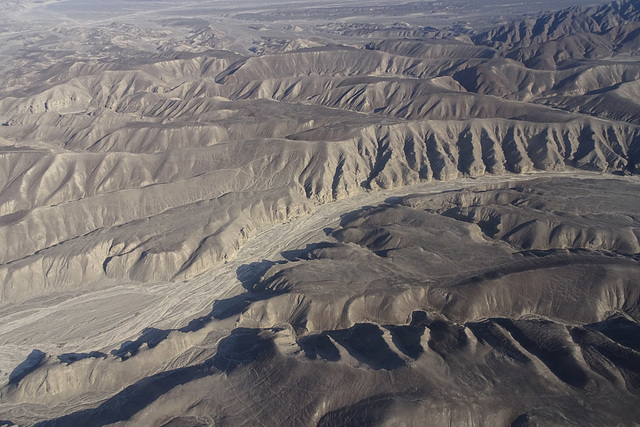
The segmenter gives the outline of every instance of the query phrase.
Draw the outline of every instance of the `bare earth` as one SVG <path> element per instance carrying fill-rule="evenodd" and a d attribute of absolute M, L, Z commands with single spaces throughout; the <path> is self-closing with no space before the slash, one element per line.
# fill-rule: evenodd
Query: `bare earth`
<path fill-rule="evenodd" d="M 510 3 L 501 0 L 391 3 L 374 0 L 348 4 L 322 1 L 219 2 L 0 0 L 0 351 L 0 425 L 318 425 L 632 425 L 640 419 L 640 239 L 640 3 L 631 0 L 603 4 L 570 0 Z"/>

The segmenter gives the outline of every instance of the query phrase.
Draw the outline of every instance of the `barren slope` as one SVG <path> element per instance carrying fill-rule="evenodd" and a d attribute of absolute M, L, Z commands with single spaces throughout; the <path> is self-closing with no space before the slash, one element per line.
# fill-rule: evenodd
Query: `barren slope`
<path fill-rule="evenodd" d="M 210 314 L 176 330 L 147 329 L 138 339 L 108 353 L 103 349 L 93 354 L 31 355 L 41 366 L 28 375 L 16 376 L 3 393 L 4 402 L 32 402 L 28 413 L 55 417 L 61 415 L 60 400 L 77 411 L 42 425 L 101 424 L 124 420 L 152 425 L 181 421 L 191 425 L 200 420 L 232 425 L 259 422 L 289 425 L 313 424 L 332 425 L 353 418 L 359 423 L 417 422 L 427 415 L 438 425 L 452 419 L 459 423 L 508 424 L 521 418 L 542 423 L 594 424 L 630 421 L 637 416 L 638 243 L 637 198 L 638 180 L 555 178 L 508 184 L 491 184 L 454 192 L 426 193 L 389 199 L 387 204 L 363 208 L 342 217 L 337 227 L 329 217 L 291 235 L 305 237 L 282 255 L 236 269 L 249 293 L 216 302 Z M 333 226 L 326 236 L 314 241 L 314 230 L 323 225 Z M 10 413 L 23 418 L 27 414 L 17 406 Z M 287 410 L 269 411 L 274 403 Z M 468 406 L 469 395 L 475 396 L 473 406 Z M 236 323 L 230 336 L 224 330 Z"/>
<path fill-rule="evenodd" d="M 637 405 L 640 384 L 639 265 L 640 80 L 638 1 L 629 0 L 533 15 L 486 30 L 495 17 L 469 25 L 463 2 L 389 5 L 372 2 L 356 7 L 302 2 L 298 7 L 220 3 L 207 8 L 193 4 L 115 4 L 88 20 L 78 0 L 35 4 L 24 2 L 1 23 L 0 76 L 0 271 L 0 419 L 24 425 L 375 425 L 420 424 L 427 417 L 436 425 L 627 424 L 640 418 Z M 53 26 L 47 13 L 63 18 Z"/>

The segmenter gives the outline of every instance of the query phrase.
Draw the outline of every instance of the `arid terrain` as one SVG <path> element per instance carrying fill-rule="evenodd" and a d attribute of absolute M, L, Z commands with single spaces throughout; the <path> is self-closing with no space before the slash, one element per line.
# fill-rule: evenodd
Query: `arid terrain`
<path fill-rule="evenodd" d="M 203 426 L 399 426 L 639 425 L 640 415 L 640 0 L 607 3 L 567 0 L 510 3 L 504 0 L 407 2 L 251 1 L 0 0 L 0 275 L 0 426 Z"/>

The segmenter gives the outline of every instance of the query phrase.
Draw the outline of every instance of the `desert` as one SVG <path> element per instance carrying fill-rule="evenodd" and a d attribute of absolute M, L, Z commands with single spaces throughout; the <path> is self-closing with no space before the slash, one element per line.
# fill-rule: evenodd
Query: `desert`
<path fill-rule="evenodd" d="M 166 1 L 9 0 L 0 2 L 0 396 L 0 425 L 15 426 L 255 426 L 466 425 L 470 426 L 635 425 L 640 421 L 640 6 L 637 0 L 508 3 L 501 0 L 337 3 L 325 1 L 234 2 Z"/>

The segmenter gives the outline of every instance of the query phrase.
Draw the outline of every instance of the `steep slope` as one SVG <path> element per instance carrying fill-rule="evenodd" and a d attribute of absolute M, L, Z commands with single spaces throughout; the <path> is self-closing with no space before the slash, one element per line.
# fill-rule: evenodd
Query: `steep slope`
<path fill-rule="evenodd" d="M 447 422 L 508 425 L 519 420 L 595 424 L 611 422 L 627 423 L 637 417 L 638 371 L 638 261 L 637 180 L 588 180 L 568 178 L 479 187 L 461 192 L 416 194 L 345 215 L 338 227 L 327 231 L 332 239 L 283 253 L 285 260 L 273 262 L 260 278 L 245 283 L 250 290 L 243 298 L 220 301 L 220 308 L 180 330 L 151 330 L 118 349 L 81 355 L 33 355 L 31 363 L 2 390 L 3 402 L 30 402 L 30 411 L 54 418 L 39 425 L 91 424 L 120 422 L 162 424 L 177 422 L 193 424 L 202 419 L 232 425 L 258 421 L 287 425 L 332 425 L 348 419 L 361 423 L 413 423 L 428 416 L 438 424 Z M 229 335 L 221 332 L 225 319 L 235 319 L 235 328 Z M 56 403 L 63 400 L 77 411 L 66 416 Z M 536 231 L 544 223 L 547 234 Z M 269 410 L 277 402 L 282 411 Z M 470 410 L 468 397 L 476 396 Z"/>
<path fill-rule="evenodd" d="M 102 276 L 140 280 L 163 280 L 196 274 L 233 255 L 243 240 L 274 221 L 312 210 L 312 205 L 370 189 L 413 184 L 422 180 L 447 179 L 491 173 L 557 170 L 568 166 L 605 171 L 636 172 L 639 164 L 635 85 L 640 72 L 636 61 L 616 61 L 581 64 L 554 72 L 528 69 L 526 49 L 562 39 L 553 32 L 563 32 L 567 37 L 605 37 L 621 45 L 634 39 L 635 5 L 622 1 L 597 8 L 577 8 L 547 16 L 545 25 L 534 24 L 536 31 L 508 37 L 511 48 L 504 59 L 498 50 L 474 45 L 468 40 L 387 40 L 367 43 L 363 49 L 331 45 L 247 58 L 221 51 L 175 55 L 173 59 L 143 58 L 132 64 L 121 60 L 106 64 L 93 61 L 65 62 L 18 75 L 10 72 L 1 101 L 4 176 L 1 235 L 17 244 L 2 248 L 2 272 L 7 290 L 24 281 L 39 283 L 40 291 L 4 293 L 3 300 L 31 298 L 49 287 L 49 280 L 71 287 L 99 281 Z M 231 215 L 219 201 L 242 193 L 249 202 Z M 179 219 L 185 209 L 202 210 L 201 220 L 182 226 Z M 153 232 L 130 233 L 143 221 L 153 223 Z M 565 51 L 570 59 L 584 58 L 585 48 Z M 493 40 L 503 39 L 507 29 L 484 34 Z M 271 198 L 278 201 L 258 209 L 253 204 Z M 219 220 L 211 221 L 205 213 L 211 208 Z M 61 255 L 67 267 L 53 267 Z M 33 231 L 48 223 L 46 234 Z M 104 34 L 123 28 L 109 25 Z M 585 113 L 614 121 L 594 120 Z M 605 42 L 603 52 L 615 49 Z"/>
<path fill-rule="evenodd" d="M 600 6 L 584 7 L 575 7 L 544 15 L 536 19 L 529 19 L 506 25 L 481 33 L 473 37 L 476 43 L 502 48 L 520 48 L 542 43 L 584 33 L 604 33 L 632 21 L 637 21 L 640 16 L 640 9 L 637 2 L 632 0 L 617 0 Z"/>
<path fill-rule="evenodd" d="M 9 151 L 3 156 L 9 172 L 3 193 L 9 201 L 3 205 L 3 238 L 16 244 L 2 249 L 3 302 L 23 300 L 45 292 L 99 281 L 102 276 L 147 281 L 193 276 L 232 256 L 244 240 L 273 223 L 312 211 L 313 204 L 351 195 L 367 189 L 391 188 L 433 179 L 446 180 L 489 173 L 522 172 L 533 170 L 563 170 L 565 165 L 601 171 L 632 169 L 640 162 L 638 150 L 639 130 L 595 120 L 587 124 L 578 121 L 555 125 L 478 119 L 471 121 L 433 121 L 418 123 L 327 128 L 313 129 L 284 138 L 219 144 L 206 148 L 137 155 L 107 154 L 82 154 Z M 187 210 L 193 216 L 187 225 L 181 219 Z M 47 234 L 32 233 L 47 222 Z M 41 284 L 27 290 L 21 283 Z"/>
<path fill-rule="evenodd" d="M 404 23 L 327 22 L 322 13 L 399 13 L 460 9 L 460 3 L 344 6 L 307 4 L 296 11 L 266 4 L 260 17 L 230 3 L 212 5 L 217 17 L 185 17 L 194 5 L 181 3 L 156 12 L 135 12 L 133 20 L 154 16 L 158 26 L 100 20 L 86 25 L 68 20 L 50 29 L 10 27 L 0 35 L 15 51 L 3 66 L 0 94 L 0 242 L 0 414 L 0 419 L 27 425 L 316 425 L 423 424 L 427 418 L 437 425 L 625 425 L 637 421 L 640 386 L 639 237 L 640 109 L 639 12 L 637 0 L 623 0 L 596 7 L 574 7 L 480 32 L 465 24 L 440 29 Z"/>

